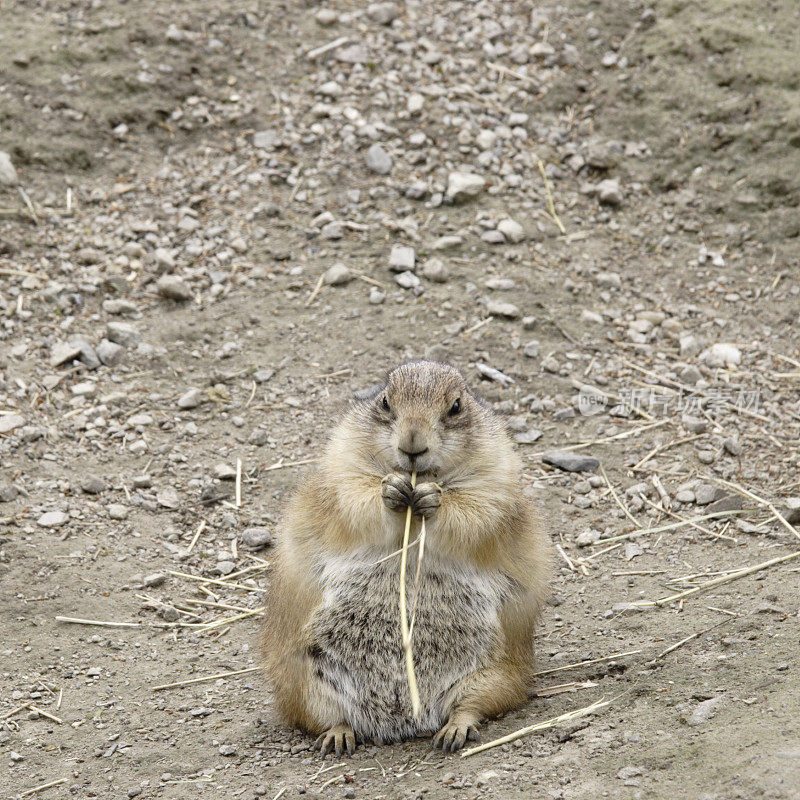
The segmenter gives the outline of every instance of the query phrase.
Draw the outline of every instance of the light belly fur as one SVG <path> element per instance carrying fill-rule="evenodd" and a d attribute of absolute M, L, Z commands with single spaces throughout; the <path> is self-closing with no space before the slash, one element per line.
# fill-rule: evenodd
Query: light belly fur
<path fill-rule="evenodd" d="M 399 615 L 399 555 L 376 565 L 386 553 L 376 549 L 368 549 L 319 565 L 320 582 L 325 588 L 323 601 L 309 622 L 311 645 L 308 650 L 316 678 L 329 701 L 339 707 L 345 720 L 361 738 L 381 743 L 435 732 L 445 723 L 454 700 L 454 687 L 464 677 L 486 665 L 490 654 L 500 643 L 499 609 L 511 593 L 510 581 L 502 575 L 487 573 L 426 552 L 416 606 L 416 619 L 413 635 L 413 651 L 422 707 L 420 719 L 413 719 L 401 642 Z M 409 615 L 414 604 L 415 558 L 406 579 Z"/>

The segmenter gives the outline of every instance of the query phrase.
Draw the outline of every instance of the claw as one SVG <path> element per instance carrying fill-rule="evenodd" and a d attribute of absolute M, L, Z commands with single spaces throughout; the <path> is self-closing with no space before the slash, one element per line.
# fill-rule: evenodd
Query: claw
<path fill-rule="evenodd" d="M 427 518 L 433 515 L 440 505 L 441 501 L 442 489 L 440 485 L 433 482 L 427 482 L 418 485 L 413 491 L 411 498 L 412 509 L 414 513 Z"/>
<path fill-rule="evenodd" d="M 346 751 L 348 756 L 352 756 L 356 747 L 355 735 L 351 727 L 345 724 L 341 724 L 333 727 L 319 736 L 315 741 L 312 747 L 312 751 L 319 751 L 324 760 L 327 754 L 332 753 L 339 759 Z"/>
<path fill-rule="evenodd" d="M 433 749 L 438 749 L 444 752 L 449 752 L 454 753 L 462 748 L 467 741 L 476 741 L 478 738 L 478 729 L 476 725 L 460 722 L 448 722 L 434 737 L 432 744 Z"/>
<path fill-rule="evenodd" d="M 407 477 L 398 473 L 391 473 L 384 477 L 382 481 L 381 492 L 384 504 L 391 510 L 396 511 L 404 510 L 411 502 L 411 496 L 412 488 Z"/>

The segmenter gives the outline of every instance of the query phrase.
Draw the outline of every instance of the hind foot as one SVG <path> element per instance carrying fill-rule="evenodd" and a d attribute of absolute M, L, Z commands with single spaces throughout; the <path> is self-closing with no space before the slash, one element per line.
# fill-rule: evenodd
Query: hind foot
<path fill-rule="evenodd" d="M 433 749 L 440 749 L 444 752 L 455 752 L 463 747 L 467 741 L 477 741 L 479 737 L 477 722 L 471 717 L 460 717 L 453 715 L 450 719 L 434 737 L 432 743 Z"/>
<path fill-rule="evenodd" d="M 317 738 L 312 748 L 315 751 L 319 751 L 323 758 L 329 753 L 334 753 L 336 757 L 340 757 L 346 752 L 350 757 L 354 753 L 356 746 L 354 731 L 349 725 L 343 723 L 332 727 Z"/>

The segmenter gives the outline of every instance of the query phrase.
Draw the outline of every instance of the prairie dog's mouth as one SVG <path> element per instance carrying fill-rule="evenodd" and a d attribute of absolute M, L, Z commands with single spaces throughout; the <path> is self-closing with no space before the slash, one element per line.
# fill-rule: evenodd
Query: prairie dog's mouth
<path fill-rule="evenodd" d="M 410 474 L 416 470 L 417 476 L 417 482 L 421 482 L 434 479 L 437 473 L 437 469 L 430 458 L 426 456 L 419 457 L 413 461 L 407 457 L 401 454 L 398 459 L 397 467 L 398 471 Z"/>

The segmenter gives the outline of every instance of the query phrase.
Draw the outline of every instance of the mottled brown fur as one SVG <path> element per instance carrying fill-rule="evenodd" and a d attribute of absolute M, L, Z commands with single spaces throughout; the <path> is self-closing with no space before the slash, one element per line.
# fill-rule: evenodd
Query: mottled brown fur
<path fill-rule="evenodd" d="M 321 749 L 351 750 L 356 737 L 387 741 L 439 730 L 434 743 L 454 750 L 474 735 L 479 720 L 505 712 L 525 701 L 533 677 L 533 633 L 545 596 L 550 551 L 538 517 L 520 489 L 521 464 L 501 422 L 469 391 L 458 371 L 431 361 L 398 366 L 375 397 L 353 403 L 334 430 L 318 471 L 305 479 L 291 500 L 280 533 L 262 638 L 265 661 L 279 712 L 289 722 L 320 736 Z M 396 613 L 399 558 L 385 558 L 400 546 L 405 511 L 397 488 L 386 487 L 387 481 L 410 495 L 426 517 L 427 541 L 414 640 L 424 712 L 420 719 L 411 718 L 400 648 L 399 618 Z M 412 468 L 419 471 L 418 489 L 412 491 L 407 479 Z M 412 539 L 419 532 L 420 519 L 413 518 Z"/>

